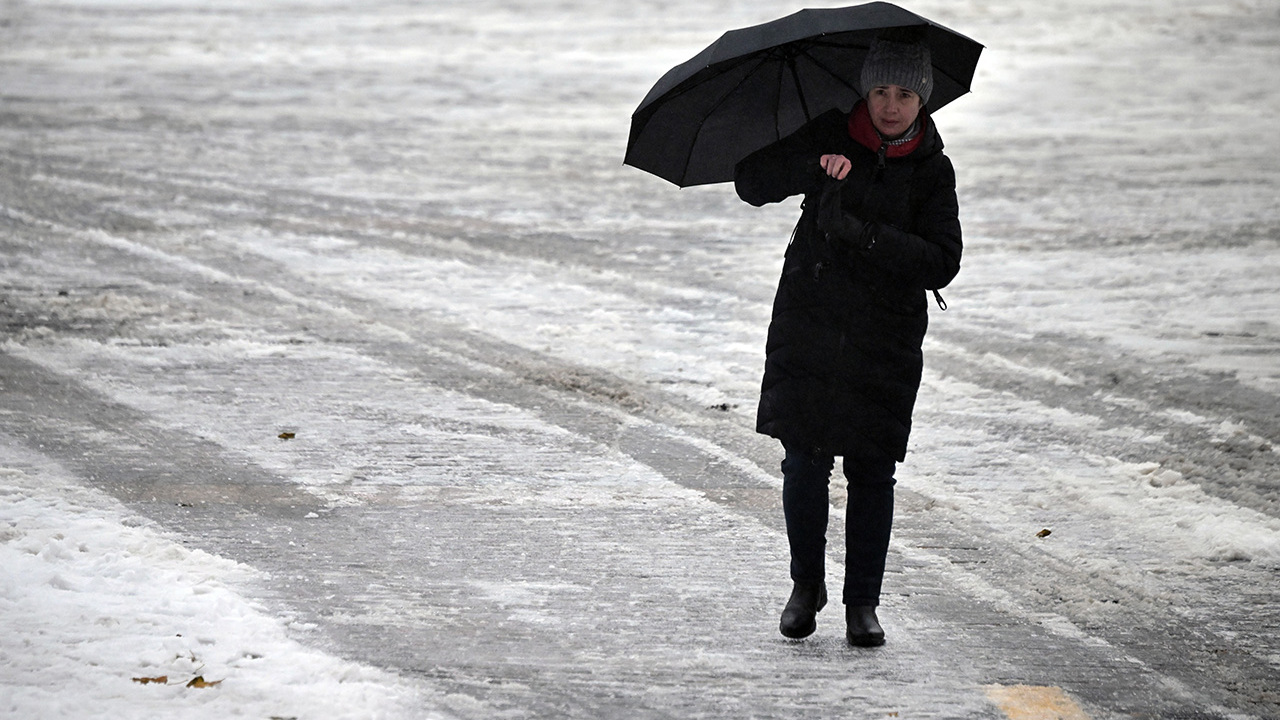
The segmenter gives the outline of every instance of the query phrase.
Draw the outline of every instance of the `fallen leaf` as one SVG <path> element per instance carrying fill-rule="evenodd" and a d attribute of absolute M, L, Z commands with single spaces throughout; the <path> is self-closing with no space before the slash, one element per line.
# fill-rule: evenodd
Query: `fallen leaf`
<path fill-rule="evenodd" d="M 1052 531 L 1049 529 L 1043 529 L 1037 533 L 1037 537 L 1042 538 L 1046 537 L 1050 535 Z"/>
<path fill-rule="evenodd" d="M 281 432 L 278 437 L 285 440 L 293 439 L 297 436 L 294 432 L 290 432 L 286 431 L 287 432 Z"/>
<path fill-rule="evenodd" d="M 187 688 L 205 688 L 217 686 L 222 682 L 221 680 L 209 682 L 204 679 L 203 676 L 197 676 L 187 683 Z"/>
<path fill-rule="evenodd" d="M 133 677 L 131 681 L 145 685 L 154 683 L 159 684 L 168 684 L 168 676 L 158 676 L 154 677 Z"/>

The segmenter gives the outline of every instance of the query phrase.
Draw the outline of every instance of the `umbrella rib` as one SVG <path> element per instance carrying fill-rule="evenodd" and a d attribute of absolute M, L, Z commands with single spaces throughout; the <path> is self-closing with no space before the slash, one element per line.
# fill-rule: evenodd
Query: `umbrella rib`
<path fill-rule="evenodd" d="M 799 51 L 816 66 L 829 74 L 833 78 L 852 90 L 861 97 L 861 93 L 857 87 L 845 80 L 845 78 L 809 53 L 807 49 Z"/>
<path fill-rule="evenodd" d="M 750 76 L 756 72 L 767 58 L 759 58 L 753 68 L 742 77 L 735 86 L 721 96 L 702 116 L 702 120 L 699 124 L 698 129 L 689 145 L 689 149 L 684 162 L 680 176 L 682 179 L 687 177 L 696 147 L 707 119 L 735 92 L 745 83 Z M 746 65 L 745 61 L 739 65 Z"/>
<path fill-rule="evenodd" d="M 781 138 L 781 128 L 780 121 L 781 111 L 782 79 L 784 72 L 783 64 L 779 64 L 777 70 L 777 81 L 774 85 L 773 107 L 772 116 L 774 127 L 774 136 L 775 140 Z"/>
<path fill-rule="evenodd" d="M 794 56 L 787 58 L 787 65 L 789 68 L 795 85 L 797 98 L 799 99 L 805 118 L 807 124 L 812 118 L 796 66 Z M 775 125 L 781 109 L 781 83 L 779 83 L 779 96 L 775 104 Z M 801 50 L 799 52 L 809 58 L 807 51 Z"/>
<path fill-rule="evenodd" d="M 950 73 L 944 70 L 940 69 L 935 65 L 933 68 L 934 72 L 945 77 L 967 92 L 969 90 L 965 83 L 961 81 Z"/>

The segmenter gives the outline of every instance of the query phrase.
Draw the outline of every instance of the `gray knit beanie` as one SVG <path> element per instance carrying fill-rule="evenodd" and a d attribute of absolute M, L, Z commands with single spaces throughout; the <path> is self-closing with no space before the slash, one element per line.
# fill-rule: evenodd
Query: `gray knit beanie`
<path fill-rule="evenodd" d="M 927 103 L 933 89 L 933 76 L 930 50 L 922 42 L 902 42 L 892 39 L 877 38 L 872 43 L 865 58 L 861 74 L 861 84 L 864 96 L 873 88 L 883 85 L 895 85 L 911 90 L 920 96 L 922 103 Z"/>

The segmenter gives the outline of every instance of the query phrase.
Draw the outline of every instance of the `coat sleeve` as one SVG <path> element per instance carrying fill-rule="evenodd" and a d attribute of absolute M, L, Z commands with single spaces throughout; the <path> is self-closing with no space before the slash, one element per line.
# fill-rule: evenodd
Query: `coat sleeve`
<path fill-rule="evenodd" d="M 932 173 L 932 180 L 918 190 L 923 195 L 918 205 L 918 216 L 911 232 L 884 224 L 878 225 L 874 244 L 865 252 L 871 261 L 889 271 L 903 276 L 929 290 L 944 288 L 959 273 L 962 250 L 961 226 L 959 222 L 954 169 L 948 157 L 940 154 L 936 173 Z"/>
<path fill-rule="evenodd" d="M 779 202 L 791 196 L 820 191 L 825 175 L 818 162 L 827 144 L 822 139 L 830 134 L 830 125 L 842 123 L 845 115 L 837 109 L 818 117 L 788 136 L 752 153 L 736 165 L 734 177 L 735 189 L 742 200 L 756 207 L 769 203 Z"/>

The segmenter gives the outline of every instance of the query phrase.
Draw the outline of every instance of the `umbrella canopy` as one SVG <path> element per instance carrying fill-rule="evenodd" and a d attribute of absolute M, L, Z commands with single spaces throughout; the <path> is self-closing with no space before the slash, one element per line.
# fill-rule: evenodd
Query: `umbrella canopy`
<path fill-rule="evenodd" d="M 729 31 L 693 58 L 670 70 L 656 83 L 634 113 L 624 162 L 684 187 L 732 180 L 735 163 L 750 153 L 793 132 L 810 119 L 836 107 L 849 112 L 860 95 L 858 81 L 866 51 L 880 32 L 892 28 L 916 28 L 930 49 L 934 70 L 934 85 L 928 108 L 935 111 L 968 91 L 983 45 L 889 2 L 875 2 L 851 7 L 828 9 L 806 9 L 768 23 Z"/>

